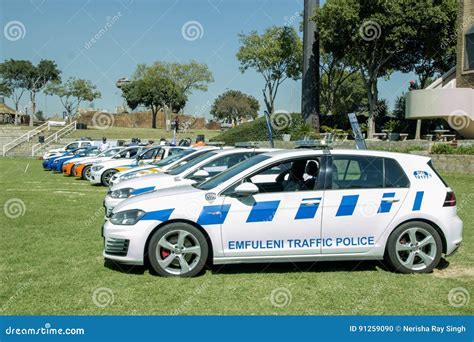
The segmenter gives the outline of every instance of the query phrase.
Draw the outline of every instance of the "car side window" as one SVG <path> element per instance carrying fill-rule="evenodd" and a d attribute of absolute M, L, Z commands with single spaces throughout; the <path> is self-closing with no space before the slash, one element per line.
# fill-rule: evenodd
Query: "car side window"
<path fill-rule="evenodd" d="M 78 148 L 78 145 L 80 144 L 76 143 L 73 143 L 69 144 L 66 148 L 66 150 L 69 150 Z"/>
<path fill-rule="evenodd" d="M 374 188 L 384 188 L 384 163 L 383 158 L 366 156 L 333 156 L 332 169 L 332 189 L 351 189 Z"/>
<path fill-rule="evenodd" d="M 312 157 L 310 158 L 302 158 L 284 161 L 273 164 L 245 178 L 239 183 L 234 185 L 224 193 L 229 194 L 242 182 L 251 182 L 259 187 L 259 193 L 297 192 L 298 191 L 312 191 L 317 190 L 318 179 L 321 162 L 319 158 Z"/>
<path fill-rule="evenodd" d="M 407 188 L 411 185 L 408 178 L 403 170 L 396 160 L 388 158 L 384 158 L 385 166 L 385 188 Z"/>

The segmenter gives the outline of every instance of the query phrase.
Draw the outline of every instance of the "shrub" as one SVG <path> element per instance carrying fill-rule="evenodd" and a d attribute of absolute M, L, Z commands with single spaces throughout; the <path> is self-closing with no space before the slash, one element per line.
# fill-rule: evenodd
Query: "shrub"
<path fill-rule="evenodd" d="M 258 141 L 268 141 L 268 131 L 265 117 L 260 117 L 251 122 L 244 123 L 236 127 L 230 129 L 218 135 L 211 139 L 213 141 L 222 141 L 231 146 L 237 142 Z M 291 113 L 291 119 L 288 126 L 282 127 L 282 129 L 273 129 L 273 140 L 281 140 L 283 134 L 291 134 L 292 140 L 297 140 L 302 138 L 305 136 L 314 137 L 315 135 L 314 131 L 309 125 L 305 123 L 302 117 L 299 113 Z"/>
<path fill-rule="evenodd" d="M 474 154 L 474 145 L 454 147 L 448 144 L 439 143 L 433 145 L 431 151 L 431 153 L 436 154 L 453 154 L 466 155 Z"/>

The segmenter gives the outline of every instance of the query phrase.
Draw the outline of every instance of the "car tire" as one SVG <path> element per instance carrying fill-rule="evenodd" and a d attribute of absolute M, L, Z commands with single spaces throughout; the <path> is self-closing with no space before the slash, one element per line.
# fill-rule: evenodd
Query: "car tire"
<path fill-rule="evenodd" d="M 84 168 L 82 172 L 81 178 L 86 180 L 90 180 L 90 176 L 91 170 L 92 165 L 89 165 L 85 167 Z"/>
<path fill-rule="evenodd" d="M 74 176 L 75 172 L 76 165 L 73 165 L 71 168 L 71 170 L 69 176 Z"/>
<path fill-rule="evenodd" d="M 110 182 L 111 179 L 114 174 L 118 172 L 117 170 L 111 169 L 112 170 L 108 170 L 104 171 L 101 177 L 101 182 L 103 186 L 109 186 Z"/>
<path fill-rule="evenodd" d="M 207 240 L 203 233 L 197 228 L 187 223 L 171 223 L 157 230 L 153 235 L 148 246 L 148 258 L 151 266 L 158 275 L 166 277 L 191 277 L 195 276 L 201 272 L 205 266 L 208 258 L 209 249 Z"/>
<path fill-rule="evenodd" d="M 428 223 L 419 221 L 412 221 L 401 225 L 394 230 L 388 239 L 385 256 L 386 261 L 391 265 L 394 271 L 407 274 L 410 273 L 429 273 L 437 266 L 440 261 L 442 252 L 442 241 L 440 235 L 436 229 Z"/>

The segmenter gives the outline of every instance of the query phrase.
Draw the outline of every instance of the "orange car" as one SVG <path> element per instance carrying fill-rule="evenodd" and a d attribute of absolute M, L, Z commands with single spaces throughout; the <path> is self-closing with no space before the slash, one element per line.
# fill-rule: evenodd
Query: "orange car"
<path fill-rule="evenodd" d="M 67 164 L 62 166 L 62 173 L 65 175 L 69 176 L 73 176 L 74 172 L 73 174 L 76 164 L 71 162 L 72 163 Z"/>
<path fill-rule="evenodd" d="M 79 178 L 82 179 L 88 179 L 87 177 L 90 172 L 92 165 L 92 163 L 80 163 L 82 164 L 78 164 L 74 169 L 74 176 Z"/>

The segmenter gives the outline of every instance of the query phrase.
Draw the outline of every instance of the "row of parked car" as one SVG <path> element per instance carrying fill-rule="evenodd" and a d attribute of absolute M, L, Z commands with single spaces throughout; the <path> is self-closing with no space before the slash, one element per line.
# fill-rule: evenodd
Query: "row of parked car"
<path fill-rule="evenodd" d="M 394 270 L 404 273 L 418 273 L 429 272 L 438 265 L 443 254 L 450 255 L 461 245 L 463 224 L 456 212 L 456 200 L 453 192 L 435 171 L 428 157 L 376 151 L 314 149 L 308 142 L 301 149 L 284 150 L 259 148 L 252 143 L 231 147 L 214 146 L 194 147 L 166 146 L 142 146 L 114 147 L 100 153 L 96 146 L 83 146 L 43 160 L 44 168 L 109 187 L 103 202 L 105 209 L 105 222 L 102 228 L 104 240 L 104 257 L 125 264 L 150 265 L 156 273 L 165 276 L 195 276 L 208 264 L 337 260 L 385 260 Z"/>

